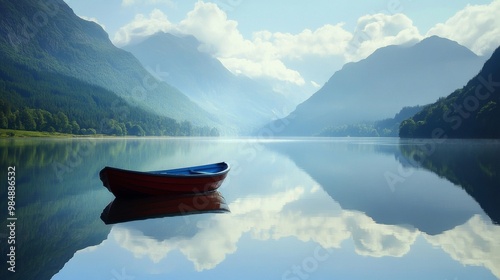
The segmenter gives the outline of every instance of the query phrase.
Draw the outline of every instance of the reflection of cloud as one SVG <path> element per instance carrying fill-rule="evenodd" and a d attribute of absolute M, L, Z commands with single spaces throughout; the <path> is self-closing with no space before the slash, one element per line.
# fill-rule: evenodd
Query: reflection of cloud
<path fill-rule="evenodd" d="M 482 266 L 488 268 L 496 277 L 500 278 L 500 243 L 499 239 L 500 233 L 500 227 L 491 224 L 487 224 L 479 215 L 475 215 L 466 223 L 453 229 L 436 236 L 426 236 L 425 238 L 432 244 L 440 247 L 454 259 L 465 265 Z"/>
<path fill-rule="evenodd" d="M 146 256 L 150 258 L 154 263 L 159 263 L 169 252 L 175 248 L 175 240 L 166 240 L 160 242 L 149 237 L 144 236 L 140 231 L 129 229 L 118 225 L 113 227 L 109 235 L 114 238 L 116 242 L 126 249 L 133 253 L 135 258 L 142 258 Z"/>
<path fill-rule="evenodd" d="M 212 269 L 222 262 L 227 256 L 236 252 L 238 242 L 244 234 L 250 234 L 256 240 L 278 240 L 288 237 L 293 237 L 301 241 L 318 243 L 324 248 L 340 248 L 343 241 L 352 237 L 356 253 L 363 256 L 378 257 L 390 256 L 401 257 L 407 254 L 420 233 L 416 228 L 402 226 L 379 224 L 362 212 L 343 210 L 334 214 L 306 214 L 299 210 L 287 208 L 287 206 L 302 199 L 311 194 L 310 190 L 306 191 L 304 187 L 297 187 L 269 196 L 255 196 L 239 199 L 230 204 L 231 214 L 210 216 L 206 221 L 197 224 L 199 230 L 193 237 L 176 237 L 160 241 L 145 236 L 142 232 L 122 226 L 114 226 L 111 235 L 120 246 L 132 252 L 136 258 L 148 257 L 157 264 L 173 250 L 178 250 L 193 263 L 197 271 Z M 479 216 L 475 216 L 465 224 L 435 236 L 424 235 L 430 244 L 440 247 L 454 259 L 465 265 L 485 266 L 499 278 L 500 270 L 496 265 L 500 262 L 500 242 L 496 241 L 500 233 L 500 227 L 488 224 Z"/>
<path fill-rule="evenodd" d="M 305 216 L 301 213 L 295 212 L 284 213 L 267 219 L 262 219 L 261 222 L 252 227 L 252 232 L 255 237 L 265 240 L 268 239 L 279 239 L 292 236 L 304 242 L 313 241 L 325 248 L 339 248 L 344 240 L 352 237 L 356 247 L 356 252 L 361 255 L 376 257 L 389 256 L 402 256 L 407 253 L 418 235 L 417 231 L 413 229 L 408 229 L 398 226 L 377 224 L 374 220 L 359 212 L 349 211 L 342 211 L 337 217 L 325 216 L 309 217 Z"/>
<path fill-rule="evenodd" d="M 149 257 L 153 262 L 158 263 L 172 250 L 179 249 L 189 260 L 193 262 L 197 271 L 213 268 L 224 260 L 226 255 L 233 253 L 237 250 L 236 244 L 244 233 L 250 231 L 260 223 L 277 216 L 284 206 L 291 202 L 298 200 L 303 192 L 303 188 L 299 187 L 267 197 L 251 197 L 247 199 L 240 199 L 229 205 L 233 215 L 220 215 L 212 217 L 206 224 L 198 223 L 199 231 L 192 237 L 180 237 L 160 241 L 144 236 L 142 232 L 128 228 L 124 225 L 118 225 L 112 228 L 111 235 L 122 247 L 132 252 L 136 258 Z"/>
<path fill-rule="evenodd" d="M 350 225 L 350 229 L 357 253 L 364 256 L 379 257 L 387 256 L 400 257 L 405 255 L 410 251 L 410 247 L 415 241 L 420 232 L 412 228 L 410 229 L 395 225 L 386 225 L 378 224 L 371 218 L 363 214 L 353 215 L 352 219 L 348 222 Z"/>
<path fill-rule="evenodd" d="M 242 199 L 238 199 L 229 205 L 231 215 L 218 215 L 210 217 L 205 223 L 198 223 L 198 231 L 193 237 L 180 237 L 159 241 L 144 236 L 141 232 L 118 226 L 113 228 L 112 235 L 121 246 L 133 252 L 136 258 L 147 256 L 155 262 L 159 262 L 171 251 L 176 249 L 183 253 L 194 265 L 196 270 L 200 271 L 213 268 L 223 261 L 227 255 L 234 253 L 237 249 L 237 244 L 243 234 L 250 233 L 254 239 L 265 240 L 277 240 L 288 237 L 294 237 L 304 242 L 312 241 L 318 243 L 324 248 L 339 248 L 342 242 L 352 237 L 358 254 L 368 256 L 378 257 L 385 256 L 401 256 L 407 253 L 418 235 L 417 230 L 391 225 L 380 225 L 363 213 L 352 211 L 342 211 L 336 214 L 310 214 L 306 215 L 299 210 L 286 209 L 286 206 L 301 199 L 306 195 L 311 194 L 310 190 L 306 192 L 304 187 L 297 187 L 286 191 L 267 196 L 254 196 Z"/>
<path fill-rule="evenodd" d="M 228 215 L 220 215 L 210 226 L 202 230 L 192 238 L 184 240 L 178 244 L 179 250 L 194 264 L 197 271 L 200 271 L 213 268 L 223 261 L 227 255 L 234 253 L 237 249 L 236 245 L 243 233 L 249 230 L 248 224 L 242 223 L 235 223 L 233 219 Z"/>
<path fill-rule="evenodd" d="M 230 205 L 231 212 L 235 215 L 243 215 L 248 213 L 257 212 L 280 212 L 284 206 L 291 202 L 296 201 L 301 197 L 304 192 L 304 188 L 300 187 L 281 193 L 278 193 L 271 196 L 261 197 L 252 197 L 243 199 L 239 199 L 234 202 Z"/>

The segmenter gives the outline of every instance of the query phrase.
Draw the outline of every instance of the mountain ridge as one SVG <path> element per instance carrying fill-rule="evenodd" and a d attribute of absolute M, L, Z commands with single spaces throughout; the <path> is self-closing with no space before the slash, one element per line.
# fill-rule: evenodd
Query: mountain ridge
<path fill-rule="evenodd" d="M 112 44 L 106 32 L 96 23 L 84 20 L 75 15 L 72 9 L 63 0 L 54 0 L 47 2 L 30 0 L 0 3 L 1 24 L 0 29 L 0 57 L 8 57 L 19 63 L 41 71 L 53 72 L 76 78 L 88 83 L 100 86 L 115 93 L 126 100 L 131 107 L 138 106 L 159 115 L 169 117 L 180 121 L 188 120 L 197 125 L 218 125 L 218 120 L 204 110 L 175 88 L 154 78 L 140 63 L 132 54 L 116 47 Z"/>
<path fill-rule="evenodd" d="M 239 134 L 247 134 L 251 131 L 278 117 L 282 117 L 292 109 L 294 104 L 283 95 L 272 90 L 272 88 L 258 81 L 242 75 L 236 75 L 231 72 L 216 58 L 209 54 L 199 50 L 200 42 L 194 37 L 190 35 L 182 35 L 158 32 L 138 43 L 123 48 L 135 55 L 148 70 L 154 74 L 160 75 L 163 80 L 178 88 L 198 104 L 203 107 L 209 112 L 223 120 L 226 126 L 231 128 Z"/>
<path fill-rule="evenodd" d="M 457 138 L 500 138 L 500 132 L 497 127 L 500 122 L 500 95 L 497 90 L 500 86 L 500 73 L 500 47 L 495 50 L 493 54 L 485 63 L 478 74 L 468 81 L 465 86 L 454 91 L 448 96 L 441 98 L 437 101 L 426 106 L 423 110 L 412 117 L 402 122 L 399 133 L 400 137 L 407 138 L 413 137 L 418 138 L 440 138 L 444 137 Z"/>
<path fill-rule="evenodd" d="M 326 84 L 307 100 L 297 106 L 296 110 L 283 120 L 277 121 L 288 123 L 285 127 L 275 135 L 300 136 L 309 136 L 319 133 L 322 129 L 333 126 L 355 124 L 360 122 L 380 120 L 392 116 L 404 107 L 427 104 L 438 99 L 448 89 L 463 85 L 472 73 L 477 73 L 483 60 L 466 48 L 450 40 L 433 36 L 424 40 L 412 46 L 390 46 L 379 49 L 367 58 L 358 62 L 345 64 L 342 69 L 333 74 Z M 436 54 L 426 54 L 432 49 L 436 50 Z M 276 121 L 269 125 L 277 125 Z"/>

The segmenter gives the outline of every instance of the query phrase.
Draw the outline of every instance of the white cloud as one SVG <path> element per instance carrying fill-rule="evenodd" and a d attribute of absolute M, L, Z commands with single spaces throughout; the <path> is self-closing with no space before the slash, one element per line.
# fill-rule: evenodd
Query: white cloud
<path fill-rule="evenodd" d="M 305 79 L 297 70 L 290 68 L 284 60 L 301 60 L 304 56 L 329 57 L 344 57 L 346 61 L 360 60 L 366 57 L 378 48 L 392 44 L 400 44 L 421 38 L 416 27 L 414 27 L 410 19 L 401 14 L 391 16 L 380 14 L 365 16 L 359 19 L 356 33 L 352 34 L 344 29 L 344 24 L 340 23 L 335 25 L 327 24 L 315 30 L 306 29 L 297 34 L 263 31 L 255 32 L 251 39 L 245 39 L 239 30 L 237 22 L 228 18 L 226 13 L 215 4 L 200 1 L 195 4 L 194 9 L 187 14 L 186 18 L 177 24 L 172 24 L 160 10 L 156 9 L 148 16 L 140 14 L 130 23 L 121 28 L 114 37 L 114 43 L 120 46 L 145 37 L 160 31 L 194 35 L 202 44 L 200 50 L 214 55 L 233 73 L 245 75 L 254 78 L 268 78 L 301 86 L 306 85 Z M 139 0 L 123 0 L 124 5 L 133 5 Z"/>
<path fill-rule="evenodd" d="M 321 85 L 314 81 L 312 81 L 310 82 L 313 87 L 316 88 L 320 88 L 321 86 Z"/>
<path fill-rule="evenodd" d="M 228 19 L 226 13 L 213 3 L 205 3 L 200 1 L 196 3 L 195 8 L 188 14 L 186 18 L 178 24 L 178 31 L 185 34 L 190 34 L 194 36 L 202 43 L 201 50 L 212 54 L 220 60 L 228 69 L 237 74 L 242 74 L 256 78 L 266 77 L 301 85 L 306 82 L 297 71 L 290 69 L 281 61 L 276 53 L 276 49 L 273 45 L 258 38 L 253 41 L 244 38 L 238 29 L 238 22 Z"/>
<path fill-rule="evenodd" d="M 343 54 L 349 42 L 352 38 L 352 34 L 348 32 L 343 28 L 343 24 L 332 25 L 328 24 L 313 31 L 308 29 L 306 29 L 297 34 L 283 33 L 278 32 L 272 34 L 268 32 L 259 32 L 254 35 L 256 43 L 266 42 L 271 43 L 274 48 L 277 55 L 282 58 L 285 57 L 295 59 L 299 59 L 305 55 L 313 55 L 322 56 L 341 55 Z"/>
<path fill-rule="evenodd" d="M 136 15 L 133 21 L 122 27 L 118 31 L 115 35 L 113 39 L 114 44 L 118 46 L 123 46 L 129 44 L 130 42 L 144 38 L 160 31 L 167 32 L 174 30 L 175 26 L 169 21 L 167 17 L 162 11 L 158 9 L 154 9 L 148 17 L 142 14 Z"/>
<path fill-rule="evenodd" d="M 115 35 L 113 41 L 116 45 L 121 46 L 128 44 L 133 41 L 138 40 L 160 31 L 171 31 L 195 36 L 202 44 L 200 50 L 211 54 L 218 58 L 233 73 L 246 75 L 255 78 L 270 78 L 298 85 L 305 85 L 305 80 L 299 72 L 289 67 L 283 62 L 283 58 L 299 59 L 306 54 L 310 54 L 322 56 L 335 55 L 341 55 L 352 37 L 350 33 L 343 29 L 343 24 L 331 25 L 326 25 L 313 31 L 307 29 L 298 34 L 282 33 L 271 33 L 267 31 L 256 32 L 251 40 L 245 39 L 238 29 L 238 23 L 228 18 L 225 12 L 220 9 L 216 4 L 200 1 L 195 4 L 194 9 L 187 14 L 186 18 L 176 25 L 172 24 L 160 10 L 156 9 L 148 16 L 138 14 L 132 22 L 122 27 Z M 129 5 L 136 3 L 136 0 L 126 0 L 122 3 Z"/>
<path fill-rule="evenodd" d="M 190 34 L 194 36 L 203 43 L 202 47 L 204 51 L 211 53 L 219 57 L 231 57 L 240 53 L 251 47 L 251 42 L 245 40 L 237 28 L 238 24 L 236 21 L 228 19 L 226 13 L 219 9 L 217 5 L 212 3 L 205 3 L 200 1 L 196 3 L 194 9 L 187 14 L 187 17 L 178 24 L 178 28 L 181 33 Z"/>
<path fill-rule="evenodd" d="M 467 47 L 479 55 L 487 54 L 495 50 L 500 44 L 500 16 L 500 0 L 497 0 L 487 5 L 469 5 L 449 19 L 444 23 L 438 24 L 428 31 L 427 36 L 435 35 L 451 39 Z"/>
<path fill-rule="evenodd" d="M 284 81 L 299 85 L 306 83 L 299 72 L 288 68 L 282 61 L 278 59 L 254 60 L 250 58 L 218 58 L 224 65 L 226 67 L 236 74 L 243 74 L 250 77 L 256 77 L 261 78 L 265 77 L 277 79 L 281 81 Z"/>
<path fill-rule="evenodd" d="M 367 57 L 381 47 L 417 42 L 424 38 L 410 18 L 401 13 L 389 15 L 381 13 L 361 16 L 353 33 L 345 30 L 343 23 L 325 25 L 314 30 L 306 29 L 296 34 L 289 33 L 262 31 L 255 32 L 251 38 L 245 38 L 238 29 L 238 22 L 228 18 L 227 14 L 216 4 L 198 1 L 193 10 L 186 15 L 185 19 L 176 24 L 171 23 L 163 12 L 155 8 L 148 16 L 141 14 L 137 15 L 132 22 L 122 27 L 115 35 L 113 42 L 120 47 L 160 31 L 194 35 L 201 43 L 200 50 L 208 53 L 219 59 L 231 72 L 255 78 L 265 78 L 296 86 L 308 86 L 316 90 L 318 83 L 306 82 L 303 73 L 291 67 L 291 63 L 305 72 L 300 66 L 304 57 L 337 58 L 346 62 L 358 61 Z M 500 44 L 500 18 L 496 16 L 500 11 L 500 0 L 496 0 L 489 5 L 475 6 L 468 6 L 451 18 L 446 23 L 437 25 L 428 32 L 427 36 L 436 35 L 452 39 L 470 48 L 478 54 L 484 54 L 490 52 Z M 166 3 L 171 1 L 159 0 L 123 0 L 122 5 L 133 5 L 139 3 Z M 338 69 L 324 69 L 329 72 Z"/>
<path fill-rule="evenodd" d="M 376 14 L 372 15 L 366 15 L 359 18 L 353 38 L 349 43 L 349 47 L 347 49 L 346 57 L 348 61 L 357 61 L 367 57 L 379 48 L 391 45 L 398 45 L 410 42 L 418 42 L 423 38 L 411 20 L 406 15 L 402 14 L 389 15 L 383 14 Z"/>

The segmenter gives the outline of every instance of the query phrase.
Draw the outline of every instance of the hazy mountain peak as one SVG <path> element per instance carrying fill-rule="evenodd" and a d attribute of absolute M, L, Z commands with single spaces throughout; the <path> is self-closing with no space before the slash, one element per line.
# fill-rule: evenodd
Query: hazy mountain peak
<path fill-rule="evenodd" d="M 472 57 L 477 57 L 477 55 L 469 49 L 461 45 L 455 41 L 440 37 L 435 35 L 430 37 L 426 38 L 414 46 L 419 50 L 419 51 L 428 55 L 435 56 L 447 56 L 452 57 L 454 56 L 460 59 L 462 59 L 467 56 Z"/>
<path fill-rule="evenodd" d="M 297 108 L 285 122 L 289 123 L 283 133 L 289 135 L 309 135 L 317 133 L 328 127 L 365 122 L 371 122 L 390 117 L 400 111 L 403 107 L 427 104 L 436 100 L 451 91 L 464 85 L 472 75 L 478 72 L 484 60 L 468 49 L 451 40 L 433 36 L 422 41 L 410 47 L 404 46 L 389 46 L 379 49 L 365 59 L 358 62 L 346 64 L 341 70 L 336 72 L 322 88 L 301 104 Z"/>
<path fill-rule="evenodd" d="M 227 126 L 243 134 L 247 133 L 271 120 L 276 118 L 275 112 L 279 112 L 280 116 L 289 112 L 293 105 L 282 95 L 273 91 L 271 87 L 247 77 L 234 75 L 215 57 L 199 50 L 200 43 L 194 36 L 181 36 L 174 34 L 159 32 L 138 44 L 124 47 L 124 49 L 134 54 L 147 69 L 182 91 L 206 110 L 216 115 L 221 119 L 226 121 Z"/>

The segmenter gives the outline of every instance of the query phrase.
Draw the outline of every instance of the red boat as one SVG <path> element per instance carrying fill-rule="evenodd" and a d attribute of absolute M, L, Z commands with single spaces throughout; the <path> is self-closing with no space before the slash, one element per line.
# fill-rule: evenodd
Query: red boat
<path fill-rule="evenodd" d="M 167 217 L 206 213 L 219 213 L 230 212 L 223 196 L 217 191 L 203 194 L 194 194 L 175 196 L 144 197 L 134 198 L 117 198 L 107 205 L 101 214 L 101 218 L 105 224 L 112 224 L 154 218 Z"/>
<path fill-rule="evenodd" d="M 117 197 L 157 196 L 162 195 L 196 194 L 214 191 L 220 186 L 230 170 L 230 166 L 224 162 L 212 164 L 160 171 L 143 172 L 127 170 L 110 167 L 106 167 L 101 170 L 99 174 L 104 186 Z"/>

